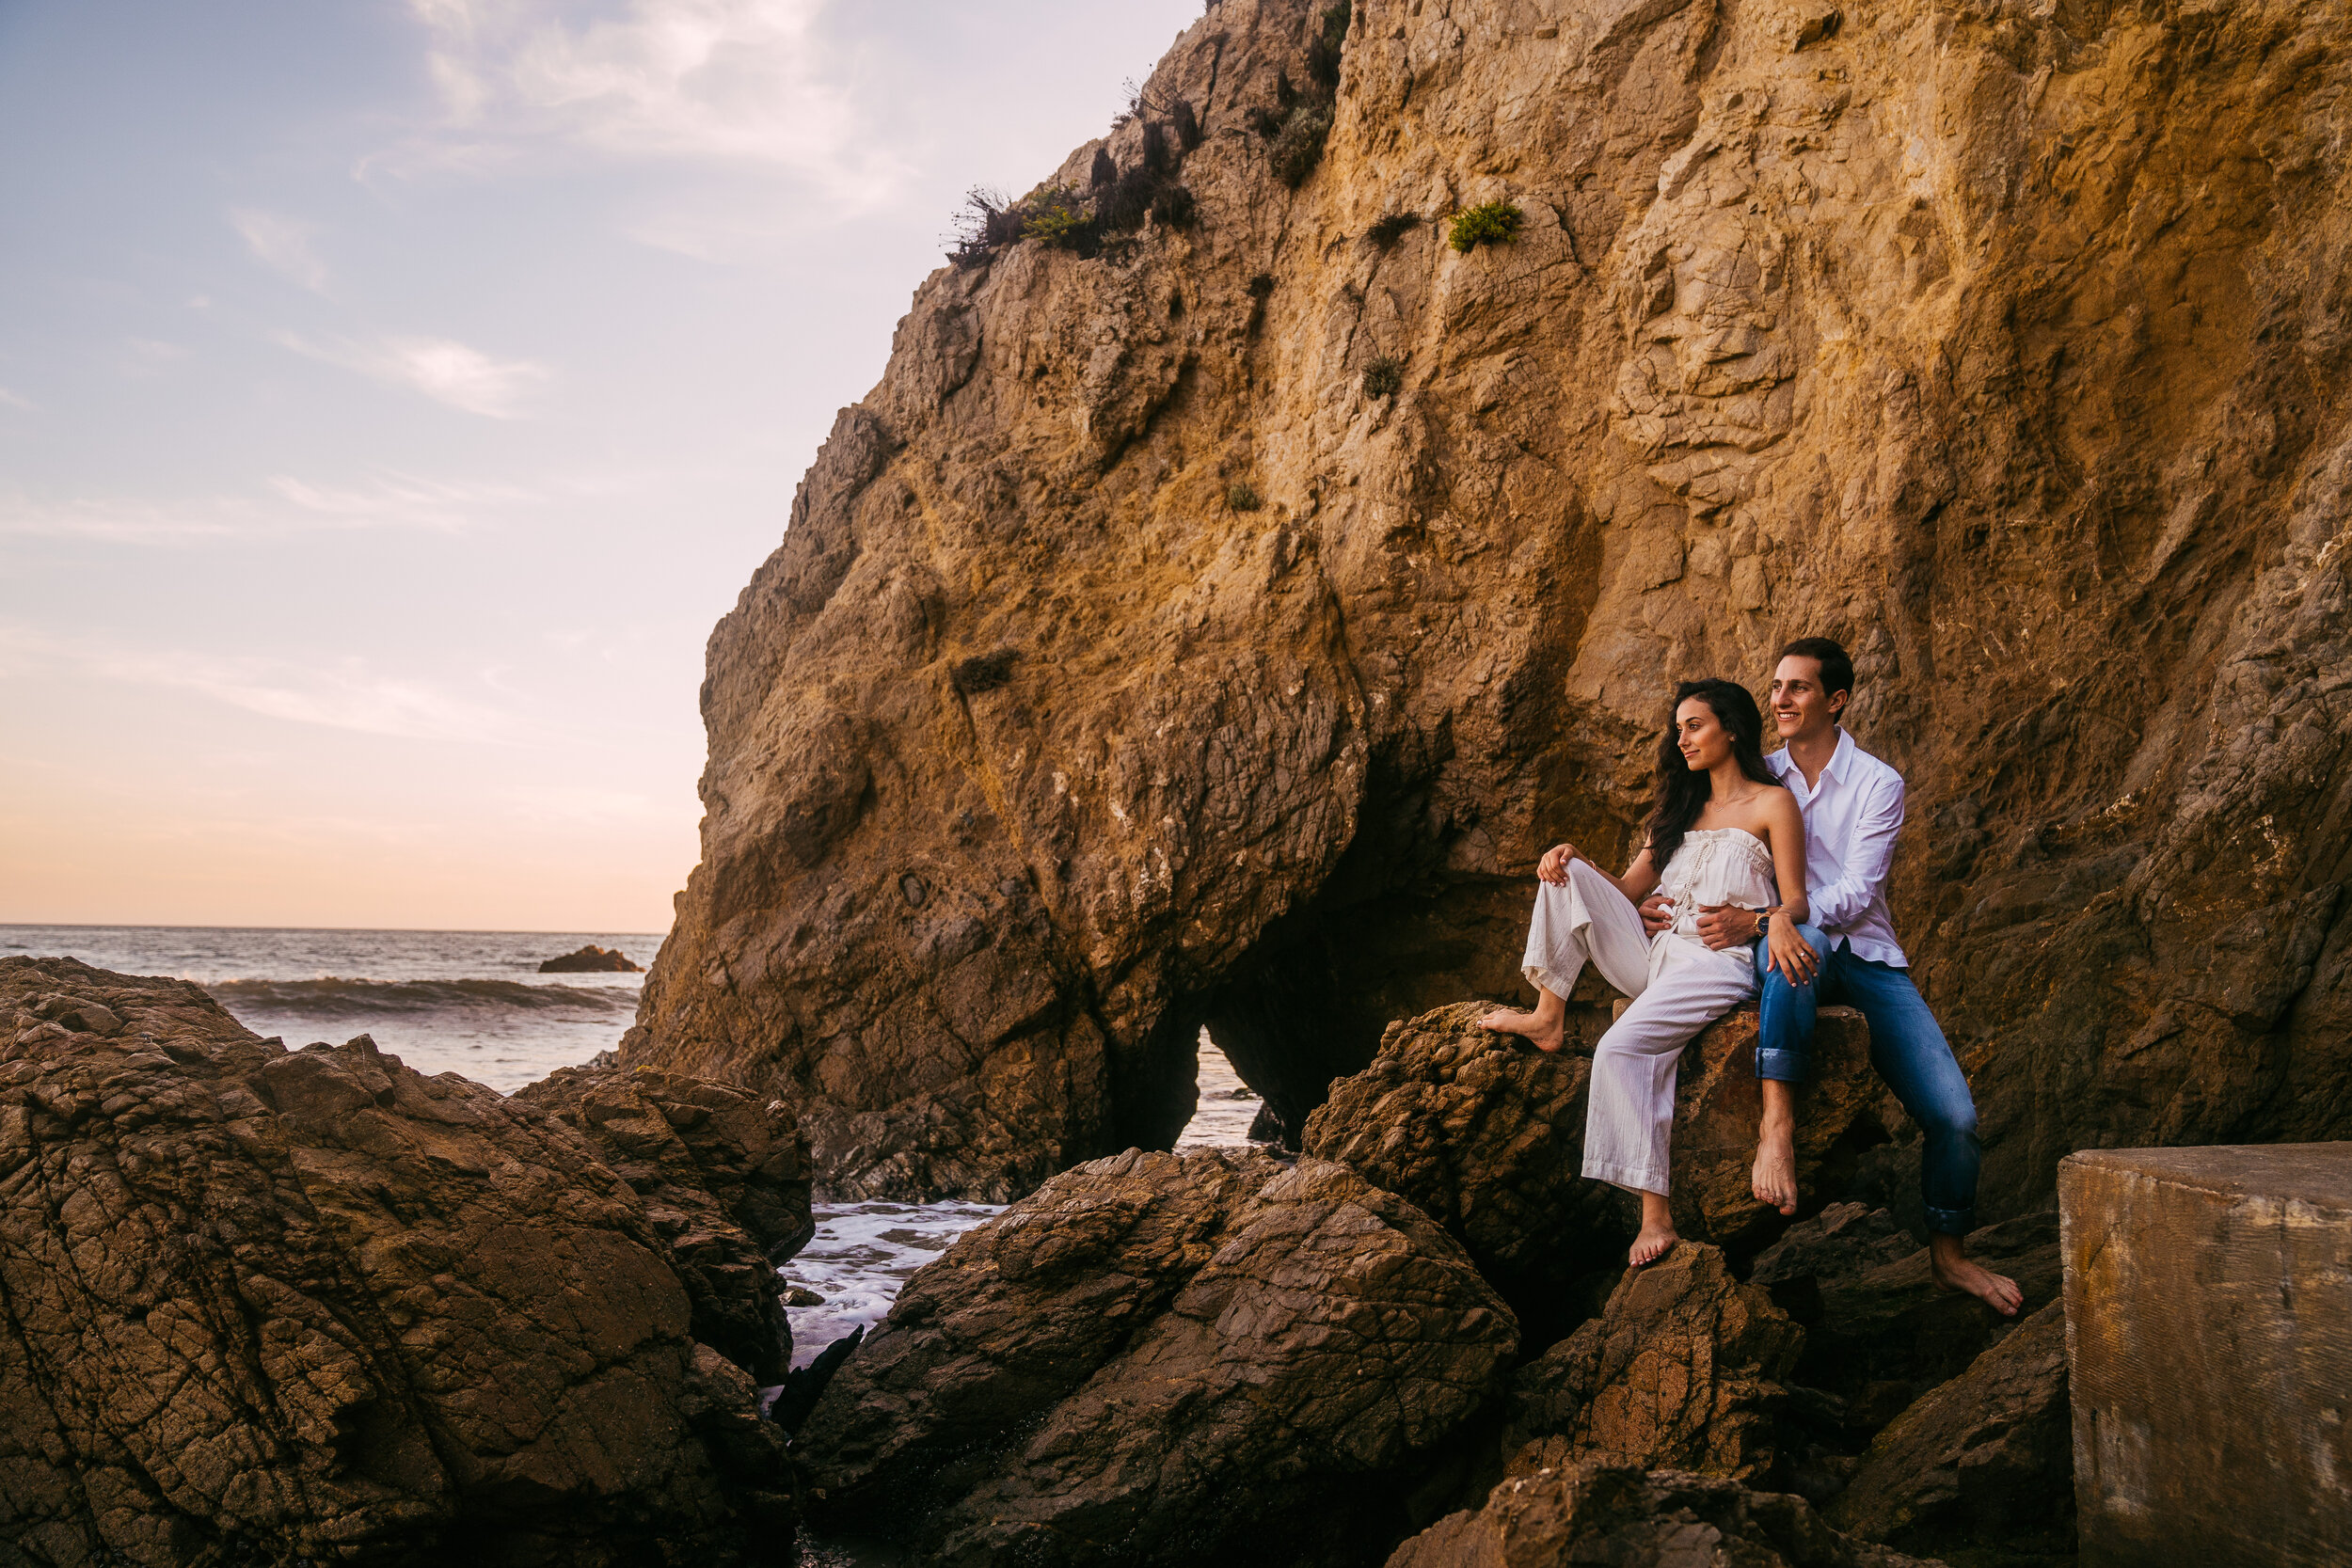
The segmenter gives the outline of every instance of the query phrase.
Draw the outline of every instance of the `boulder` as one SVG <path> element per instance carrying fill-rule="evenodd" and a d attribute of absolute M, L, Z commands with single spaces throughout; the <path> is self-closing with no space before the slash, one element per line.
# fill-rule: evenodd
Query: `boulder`
<path fill-rule="evenodd" d="M 765 1386 L 783 1383 L 791 1359 L 791 1332 L 780 1300 L 776 1268 L 798 1251 L 815 1232 L 806 1143 L 785 1106 L 737 1088 L 650 1069 L 566 1068 L 516 1092 L 514 1101 L 562 1120 L 581 1133 L 601 1159 L 644 1200 L 648 1219 L 668 1243 L 674 1267 L 693 1298 L 692 1334 L 741 1366 Z"/>
<path fill-rule="evenodd" d="M 643 973 L 643 967 L 631 961 L 620 952 L 593 944 L 586 944 L 571 953 L 543 960 L 537 968 L 543 974 L 613 973 Z"/>
<path fill-rule="evenodd" d="M 1565 1469 L 1587 1461 L 1616 1466 L 1690 1471 L 1749 1482 L 1763 1477 L 1775 1464 L 1774 1417 L 1804 1335 L 1759 1290 L 1731 1277 L 1719 1248 L 1685 1242 L 1645 1268 L 1628 1271 L 1602 1313 L 1514 1375 L 1504 1438 L 1509 1475 Z"/>
<path fill-rule="evenodd" d="M 2053 1302 L 2034 1313 L 1954 1378 L 1923 1395 L 1877 1435 L 1850 1483 L 1826 1511 L 1831 1522 L 1850 1533 L 1913 1551 L 1934 1552 L 1970 1548 L 2073 1553 L 2073 1473 L 2063 1303 Z"/>
<path fill-rule="evenodd" d="M 1831 1399 L 1806 1402 L 1813 1417 L 1863 1437 L 1876 1432 L 1928 1389 L 1957 1376 L 2028 1315 L 2058 1299 L 2060 1282 L 2057 1213 L 2045 1210 L 1979 1228 L 1964 1239 L 1970 1258 L 2016 1280 L 2026 1299 L 2019 1319 L 2004 1318 L 1972 1296 L 1938 1288 L 1932 1280 L 1928 1255 L 1881 1210 L 1853 1213 L 1850 1206 L 1793 1228 L 1784 1242 L 1759 1255 L 1752 1276 L 1807 1333 L 1795 1382 Z"/>
<path fill-rule="evenodd" d="M 1332 1085 L 1330 1099 L 1308 1119 L 1303 1144 L 1308 1153 L 1345 1163 L 1416 1205 L 1460 1241 L 1482 1270 L 1530 1320 L 1552 1317 L 1547 1306 L 1579 1294 L 1592 1271 L 1622 1267 L 1635 1215 L 1630 1198 L 1581 1174 L 1589 1057 L 1570 1051 L 1549 1056 L 1518 1038 L 1475 1028 L 1485 1005 L 1459 1004 L 1391 1024 L 1371 1067 Z M 1688 1239 L 1736 1243 L 1753 1240 L 1785 1222 L 1749 1191 L 1761 1099 L 1752 1075 L 1756 1013 L 1740 1009 L 1711 1026 L 1686 1047 L 1677 1096 L 1673 1188 L 1678 1226 Z M 1879 1085 L 1867 1063 L 1867 1029 L 1850 1008 L 1823 1008 L 1816 1076 L 1801 1099 L 1800 1180 L 1809 1198 L 1836 1182 L 1839 1160 L 1858 1143 L 1885 1136 L 1874 1118 Z"/>
<path fill-rule="evenodd" d="M 1571 1564 L 1606 1564 L 1635 1568 L 1919 1568 L 1918 1560 L 1841 1534 L 1825 1524 L 1803 1497 L 1750 1490 L 1734 1481 L 1709 1477 L 1587 1464 L 1504 1480 L 1476 1512 L 1456 1513 L 1402 1544 L 1387 1560 L 1387 1568 L 1565 1568 Z"/>
<path fill-rule="evenodd" d="M 1079 1165 L 965 1236 L 911 1279 L 884 1322 L 824 1392 L 801 1435 L 828 1525 L 893 1536 L 936 1563 L 1353 1563 L 1413 1527 L 1412 1496 L 1444 1476 L 1443 1447 L 1497 1401 L 1518 1339 L 1513 1317 L 1447 1235 L 1411 1207 L 1339 1164 L 1305 1158 L 1291 1169 L 1256 1151 L 1212 1149 L 1180 1155 L 1129 1152 Z"/>
<path fill-rule="evenodd" d="M 2060 1169 L 2074 1468 L 2085 1568 L 2143 1568 L 2186 1562 L 2214 1567 L 2342 1564 L 2352 1538 L 2352 1424 L 2345 1420 L 2346 1389 L 2352 1389 L 2352 1142 L 2313 1145 L 2095 1150 L 2070 1155 Z"/>
<path fill-rule="evenodd" d="M 107 974 L 64 958 L 0 958 L 0 1561 L 58 1564 L 107 1560 L 184 1568 L 247 1560 L 556 1560 L 587 1565 L 653 1563 L 682 1550 L 712 1562 L 750 1561 L 790 1537 L 795 1509 L 780 1433 L 755 1418 L 751 1376 L 692 1337 L 693 1303 L 643 1200 L 566 1125 L 451 1073 L 426 1078 L 360 1038 L 293 1051 L 251 1035 L 193 984 Z"/>

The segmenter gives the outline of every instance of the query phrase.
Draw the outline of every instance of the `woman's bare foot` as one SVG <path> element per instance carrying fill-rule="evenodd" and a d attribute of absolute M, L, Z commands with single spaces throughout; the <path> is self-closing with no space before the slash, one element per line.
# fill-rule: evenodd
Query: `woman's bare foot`
<path fill-rule="evenodd" d="M 1642 1226 L 1629 1252 L 1629 1264 L 1634 1267 L 1644 1266 L 1665 1255 L 1679 1240 L 1672 1220 L 1669 1205 L 1663 1195 L 1642 1192 Z"/>
<path fill-rule="evenodd" d="M 1645 1224 L 1629 1251 L 1629 1263 L 1635 1267 L 1645 1266 L 1668 1253 L 1680 1240 L 1671 1222 L 1656 1227 Z"/>
<path fill-rule="evenodd" d="M 1516 1035 L 1527 1038 L 1541 1051 L 1557 1053 L 1564 1046 L 1565 1012 L 1547 1019 L 1542 1009 L 1531 1012 L 1511 1008 L 1498 1008 L 1476 1021 L 1479 1027 L 1492 1031 Z"/>
<path fill-rule="evenodd" d="M 1758 1148 L 1752 1173 L 1752 1192 L 1758 1202 L 1775 1209 L 1784 1215 L 1792 1215 L 1797 1212 L 1799 1194 L 1793 1141 L 1793 1124 L 1768 1115 L 1760 1129 Z"/>
<path fill-rule="evenodd" d="M 2006 1317 L 2014 1317 L 2022 1307 L 2022 1291 L 2012 1279 L 1997 1275 L 1966 1259 L 1960 1237 L 1938 1233 L 1931 1238 L 1931 1259 L 1932 1278 L 1939 1287 L 1976 1295 Z"/>

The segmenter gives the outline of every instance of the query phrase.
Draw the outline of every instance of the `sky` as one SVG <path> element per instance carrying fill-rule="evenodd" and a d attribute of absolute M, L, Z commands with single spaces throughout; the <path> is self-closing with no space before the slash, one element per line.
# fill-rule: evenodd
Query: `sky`
<path fill-rule="evenodd" d="M 0 0 L 0 922 L 661 931 L 697 855 L 698 689 L 707 632 L 781 536 L 794 488 L 839 407 L 864 396 L 967 187 L 1028 188 L 1108 122 L 1201 0 Z"/>

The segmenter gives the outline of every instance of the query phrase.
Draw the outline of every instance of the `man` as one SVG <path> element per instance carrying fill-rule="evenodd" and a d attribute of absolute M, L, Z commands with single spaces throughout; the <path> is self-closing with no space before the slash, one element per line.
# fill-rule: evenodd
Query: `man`
<path fill-rule="evenodd" d="M 1859 748 L 1838 721 L 1853 689 L 1852 661 L 1836 641 L 1804 637 L 1783 648 L 1771 688 L 1771 710 L 1784 748 L 1765 760 L 1796 798 L 1806 823 L 1806 879 L 1812 924 L 1798 929 L 1820 969 L 1791 975 L 1772 967 L 1761 943 L 1756 950 L 1762 988 L 1756 1065 L 1765 1103 L 1752 1185 L 1758 1200 L 1793 1215 L 1798 1199 L 1793 1139 L 1795 1088 L 1805 1077 L 1818 1004 L 1842 1002 L 1858 1008 L 1868 1024 L 1873 1066 L 1924 1132 L 1923 1193 L 1931 1234 L 1931 1262 L 1937 1284 L 1976 1295 L 2005 1315 L 2015 1315 L 2023 1297 L 2014 1282 L 1966 1259 L 1963 1238 L 1972 1227 L 1980 1153 L 1974 1105 L 1966 1081 L 1942 1032 L 1912 981 L 1892 925 L 1886 892 L 1896 840 L 1904 818 L 1904 783 L 1897 770 Z M 1703 911 L 1698 928 L 1710 946 L 1722 948 L 1751 942 L 1769 912 L 1720 906 Z"/>

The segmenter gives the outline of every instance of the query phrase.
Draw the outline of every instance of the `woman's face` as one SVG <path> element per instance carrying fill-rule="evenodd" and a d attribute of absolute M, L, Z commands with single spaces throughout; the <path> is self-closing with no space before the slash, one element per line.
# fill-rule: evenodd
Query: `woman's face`
<path fill-rule="evenodd" d="M 1732 750 L 1731 738 L 1711 707 L 1702 698 L 1691 697 L 1679 704 L 1676 715 L 1677 742 L 1687 767 L 1695 772 L 1710 769 L 1728 757 Z"/>

